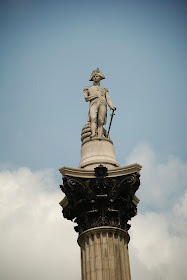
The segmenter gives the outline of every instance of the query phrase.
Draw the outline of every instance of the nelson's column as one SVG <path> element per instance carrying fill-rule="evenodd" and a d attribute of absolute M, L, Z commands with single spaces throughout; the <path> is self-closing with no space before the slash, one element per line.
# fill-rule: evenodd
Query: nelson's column
<path fill-rule="evenodd" d="M 135 194 L 140 184 L 139 173 L 142 167 L 137 163 L 121 167 L 116 160 L 114 147 L 109 135 L 111 121 L 109 127 L 109 131 L 106 131 L 103 126 L 106 122 L 107 116 L 107 104 L 113 111 L 111 120 L 116 109 L 113 105 L 107 89 L 100 86 L 100 81 L 105 78 L 98 68 L 91 74 L 90 81 L 93 81 L 93 85 L 84 88 L 84 97 L 86 102 L 89 102 L 89 108 L 88 119 L 82 130 L 81 137 L 82 144 L 81 151 L 81 160 L 78 168 L 64 167 L 59 169 L 63 177 L 63 185 L 59 186 L 66 196 L 60 203 L 64 217 L 76 223 L 75 230 L 78 234 L 78 243 L 81 249 L 81 266 L 82 280 L 131 280 L 128 250 L 128 243 L 130 239 L 128 232 L 130 226 L 127 222 L 137 214 L 137 205 L 139 200 Z"/>

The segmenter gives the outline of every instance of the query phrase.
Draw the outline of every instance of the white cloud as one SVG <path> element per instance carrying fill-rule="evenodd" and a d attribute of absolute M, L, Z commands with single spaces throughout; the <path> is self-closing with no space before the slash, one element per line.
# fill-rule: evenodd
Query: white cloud
<path fill-rule="evenodd" d="M 63 219 L 61 212 L 61 207 L 57 204 L 62 198 L 62 194 L 55 181 L 53 172 L 49 170 L 33 172 L 27 168 L 20 168 L 15 171 L 4 170 L 0 174 L 0 224 L 1 247 L 0 260 L 0 278 L 9 280 L 16 279 L 38 280 L 45 279 L 49 280 L 54 279 L 80 279 L 80 264 L 79 248 L 76 242 L 77 234 L 74 232 L 72 223 Z M 74 269 L 71 268 L 73 264 Z"/>
<path fill-rule="evenodd" d="M 0 279 L 5 280 L 20 279 L 18 280 L 65 279 L 73 280 L 81 279 L 80 272 L 80 251 L 77 242 L 77 235 L 73 228 L 74 224 L 62 218 L 61 208 L 57 203 L 62 199 L 63 195 L 58 187 L 53 170 L 46 170 L 34 172 L 25 167 L 14 170 L 3 169 L 0 173 L 0 253 Z M 186 164 L 172 156 L 165 160 L 159 158 L 149 146 L 144 144 L 137 146 L 128 159 L 128 163 L 137 162 L 143 165 L 140 190 L 138 195 L 141 199 L 138 216 L 132 219 L 132 226 L 130 231 L 131 241 L 129 245 L 132 279 L 166 280 L 185 279 L 185 254 L 187 250 L 187 223 L 185 219 L 187 210 L 187 190 L 185 193 L 186 175 Z"/>
<path fill-rule="evenodd" d="M 127 159 L 126 164 L 137 162 L 143 165 L 141 173 L 141 185 L 138 194 L 141 198 L 142 204 L 140 207 L 153 209 L 157 210 L 166 210 L 176 204 L 179 199 L 184 192 L 187 186 L 187 164 L 172 155 L 165 159 L 160 158 L 160 156 L 154 153 L 150 146 L 145 143 L 142 143 L 136 147 Z"/>
<path fill-rule="evenodd" d="M 184 194 L 181 198 L 178 203 L 175 207 L 175 210 L 177 214 L 183 216 L 181 217 L 187 218 L 187 189 Z"/>
<path fill-rule="evenodd" d="M 149 277 L 149 279 L 174 280 L 176 279 L 185 280 L 186 272 L 186 259 L 185 257 L 187 249 L 187 235 L 185 234 L 182 236 L 171 230 L 172 223 L 175 222 L 175 227 L 178 227 L 177 219 L 172 220 L 172 215 L 168 216 L 164 214 L 149 212 L 150 213 L 141 214 L 133 220 L 132 225 L 132 229 L 130 232 L 131 236 L 130 249 L 130 257 L 132 265 L 131 269 L 133 277 L 133 279 L 144 279 L 144 276 Z M 187 222 L 183 219 L 183 228 L 187 227 Z"/>
<path fill-rule="evenodd" d="M 187 191 L 185 191 L 187 184 L 187 164 L 183 162 L 174 156 L 170 156 L 166 159 L 162 159 L 154 153 L 150 146 L 144 143 L 136 147 L 128 159 L 128 163 L 137 162 L 143 164 L 140 189 L 138 195 L 140 198 L 140 204 L 144 204 L 142 213 L 139 213 L 137 217 L 133 218 L 131 223 L 132 227 L 130 231 L 131 239 L 130 246 L 130 252 L 132 267 L 131 267 L 133 279 L 168 280 L 174 280 L 176 279 L 185 280 L 186 270 L 186 259 L 185 257 L 187 249 L 187 222 L 185 218 L 187 213 Z"/>

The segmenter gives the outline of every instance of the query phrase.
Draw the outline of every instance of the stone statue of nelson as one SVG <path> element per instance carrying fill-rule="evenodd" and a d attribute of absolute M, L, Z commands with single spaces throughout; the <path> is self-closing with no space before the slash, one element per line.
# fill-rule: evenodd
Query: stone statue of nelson
<path fill-rule="evenodd" d="M 105 125 L 107 120 L 107 104 L 112 110 L 116 110 L 116 107 L 114 107 L 111 100 L 109 96 L 108 89 L 100 86 L 100 81 L 106 77 L 100 72 L 99 68 L 98 68 L 92 72 L 91 76 L 89 81 L 93 81 L 93 85 L 89 87 L 85 87 L 84 90 L 84 95 L 86 102 L 90 101 L 89 111 L 88 116 L 88 122 L 90 122 L 91 130 L 91 136 L 89 137 L 99 136 L 97 137 L 102 137 L 103 133 L 103 125 Z M 98 135 L 96 135 L 96 128 L 98 131 Z"/>

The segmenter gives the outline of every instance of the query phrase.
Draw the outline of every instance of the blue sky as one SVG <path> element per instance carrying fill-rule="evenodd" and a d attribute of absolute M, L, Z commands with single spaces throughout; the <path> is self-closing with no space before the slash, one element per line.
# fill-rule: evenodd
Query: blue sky
<path fill-rule="evenodd" d="M 88 106 L 83 97 L 83 87 L 90 84 L 89 78 L 92 71 L 99 67 L 106 77 L 101 83 L 102 87 L 107 87 L 113 103 L 117 108 L 111 130 L 111 138 L 114 143 L 117 159 L 121 166 L 135 162 L 143 164 L 141 189 L 138 194 L 141 200 L 139 208 L 140 214 L 134 220 L 134 232 L 132 226 L 132 272 L 134 276 L 150 279 L 173 280 L 184 271 L 185 266 L 176 265 L 176 260 L 165 256 L 161 258 L 155 246 L 151 253 L 159 260 L 156 265 L 147 263 L 151 256 L 147 248 L 161 241 L 162 231 L 158 232 L 159 224 L 163 226 L 164 239 L 167 244 L 166 252 L 172 252 L 172 242 L 180 242 L 175 254 L 183 256 L 181 244 L 186 241 L 187 233 L 181 235 L 170 221 L 174 220 L 181 231 L 186 206 L 187 141 L 186 123 L 187 115 L 186 48 L 187 50 L 186 17 L 187 8 L 186 1 L 129 0 L 125 1 L 70 1 L 9 0 L 0 2 L 0 132 L 0 160 L 2 192 L 3 201 L 2 220 L 4 227 L 4 244 L 8 244 L 12 238 L 12 246 L 22 242 L 19 236 L 7 238 L 12 224 L 13 232 L 20 231 L 16 228 L 18 219 L 24 237 L 29 235 L 25 228 L 30 228 L 26 221 L 30 219 L 35 224 L 36 214 L 34 209 L 53 213 L 54 220 L 46 218 L 45 225 L 41 223 L 43 216 L 38 215 L 37 225 L 43 235 L 47 230 L 58 239 L 57 231 L 65 231 L 64 238 L 76 239 L 72 227 L 60 217 L 60 209 L 53 204 L 60 202 L 62 195 L 57 188 L 61 180 L 58 168 L 65 166 L 79 167 L 81 142 L 80 138 L 81 130 L 87 120 Z M 30 249 L 26 247 L 22 257 L 12 272 L 20 279 L 39 280 L 42 269 L 37 276 L 30 273 L 30 277 L 17 269 Z M 141 221 L 146 229 L 155 218 L 155 222 L 149 230 L 152 234 L 151 245 L 137 236 L 147 236 L 141 230 Z M 12 276 L 6 268 L 10 262 L 8 252 L 5 258 L 4 279 L 11 280 Z M 38 237 L 32 227 L 31 231 L 36 240 L 32 243 L 33 254 L 41 255 L 36 241 Z M 34 198 L 37 193 L 42 199 L 30 204 L 30 194 Z M 80 269 L 77 261 L 75 273 L 69 276 L 71 280 L 77 279 L 76 274 Z M 50 249 L 56 262 L 55 255 L 61 257 L 61 252 L 57 253 L 57 247 Z M 14 210 L 6 209 L 6 204 L 11 202 L 17 205 Z M 51 237 L 47 235 L 42 250 L 47 254 L 45 245 Z M 52 268 L 57 271 L 56 279 L 61 276 L 54 264 Z M 148 245 L 143 251 L 141 246 L 142 242 Z M 78 259 L 80 252 L 76 251 L 73 256 Z M 43 277 L 47 278 L 50 274 L 48 270 Z M 12 266 L 16 259 L 11 255 Z M 47 196 L 48 204 L 43 203 Z M 29 264 L 25 263 L 26 267 L 30 270 Z M 71 262 L 71 256 L 69 256 L 69 267 Z M 22 218 L 21 209 L 25 214 Z M 37 260 L 41 263 L 42 256 Z M 34 264 L 34 258 L 29 262 Z M 159 234 L 155 238 L 155 231 Z M 8 226 L 7 219 L 11 221 Z M 8 193 L 11 188 L 13 193 Z M 52 226 L 54 231 L 50 232 Z"/>
<path fill-rule="evenodd" d="M 125 158 L 135 145 L 141 141 L 149 141 L 155 150 L 165 154 L 179 155 L 182 159 L 187 160 L 186 145 L 186 132 L 185 125 L 187 100 L 186 95 L 186 57 L 185 10 L 183 1 L 136 1 L 73 1 L 1 1 L 1 101 L 1 137 L 0 141 L 1 151 L 1 157 L 4 162 L 27 166 L 33 169 L 38 168 L 57 168 L 64 165 L 78 166 L 80 157 L 80 131 L 86 121 L 88 106 L 83 99 L 83 89 L 85 85 L 90 85 L 89 79 L 90 73 L 98 66 L 107 78 L 101 84 L 109 89 L 111 98 L 117 109 L 111 133 L 120 163 L 123 164 Z"/>

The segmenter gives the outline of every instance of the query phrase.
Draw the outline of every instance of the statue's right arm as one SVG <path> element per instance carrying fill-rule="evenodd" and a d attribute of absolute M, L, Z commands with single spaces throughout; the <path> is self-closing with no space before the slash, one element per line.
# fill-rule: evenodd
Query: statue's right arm
<path fill-rule="evenodd" d="M 85 87 L 84 90 L 84 97 L 86 102 L 90 101 L 96 98 L 97 97 L 92 95 L 91 97 L 89 91 L 89 87 Z"/>
<path fill-rule="evenodd" d="M 89 100 L 89 94 L 88 87 L 85 87 L 84 90 L 84 97 L 86 102 L 90 101 Z"/>

